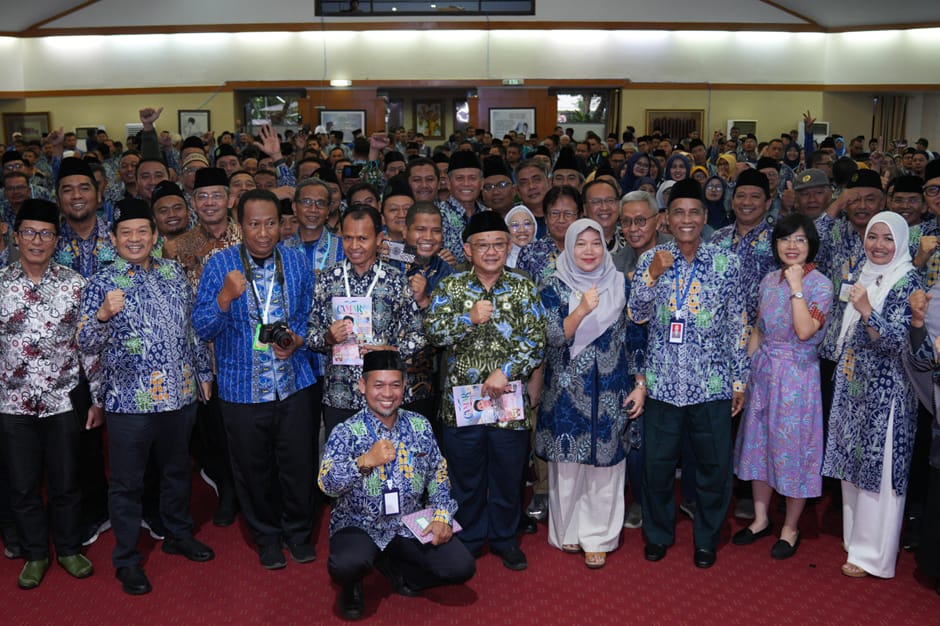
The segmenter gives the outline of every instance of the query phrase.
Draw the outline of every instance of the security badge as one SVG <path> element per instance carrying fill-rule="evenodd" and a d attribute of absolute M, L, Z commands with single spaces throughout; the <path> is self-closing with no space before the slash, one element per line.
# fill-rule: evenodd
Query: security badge
<path fill-rule="evenodd" d="M 386 516 L 397 515 L 400 513 L 400 508 L 399 489 L 392 487 L 392 481 L 388 480 L 382 491 L 384 508 L 384 513 Z"/>
<path fill-rule="evenodd" d="M 684 342 L 684 322 L 682 319 L 682 311 L 680 309 L 674 313 L 669 322 L 669 326 L 668 343 L 680 345 Z"/>
<path fill-rule="evenodd" d="M 850 292 L 855 283 L 854 281 L 843 281 L 841 284 L 839 294 L 839 300 L 844 303 L 848 303 L 850 300 Z"/>

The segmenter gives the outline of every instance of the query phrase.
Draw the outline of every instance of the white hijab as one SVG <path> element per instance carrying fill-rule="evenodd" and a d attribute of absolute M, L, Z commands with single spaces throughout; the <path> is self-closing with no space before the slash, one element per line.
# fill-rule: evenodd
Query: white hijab
<path fill-rule="evenodd" d="M 538 223 L 533 213 L 523 204 L 519 204 L 514 206 L 509 210 L 504 218 L 507 226 L 509 226 L 513 215 L 518 212 L 524 212 L 531 219 L 533 226 L 532 236 L 529 243 L 535 240 L 537 235 Z M 522 248 L 511 239 L 511 250 L 506 263 L 507 267 L 515 268 Z"/>
<path fill-rule="evenodd" d="M 874 312 L 880 313 L 886 298 L 893 286 L 913 268 L 909 248 L 909 227 L 902 216 L 891 211 L 883 211 L 871 219 L 866 228 L 865 239 L 875 223 L 884 223 L 891 231 L 895 244 L 895 255 L 889 263 L 882 265 L 873 264 L 867 257 L 863 263 L 857 283 L 866 288 L 869 301 Z M 837 344 L 840 352 L 848 334 L 853 331 L 857 322 L 861 319 L 861 315 L 851 302 L 845 308 Z"/>

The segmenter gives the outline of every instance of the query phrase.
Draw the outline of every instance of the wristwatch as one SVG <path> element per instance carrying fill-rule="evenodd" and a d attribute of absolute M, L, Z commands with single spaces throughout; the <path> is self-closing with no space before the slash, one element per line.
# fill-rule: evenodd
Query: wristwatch
<path fill-rule="evenodd" d="M 802 299 L 805 297 L 804 296 L 803 292 L 799 291 L 795 292 L 790 295 L 790 299 Z"/>

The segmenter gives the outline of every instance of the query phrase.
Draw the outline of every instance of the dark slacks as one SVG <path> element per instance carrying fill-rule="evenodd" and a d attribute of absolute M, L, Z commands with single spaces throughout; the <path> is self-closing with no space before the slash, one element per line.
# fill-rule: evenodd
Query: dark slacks
<path fill-rule="evenodd" d="M 79 435 L 78 479 L 81 496 L 81 520 L 84 532 L 90 524 L 108 519 L 109 484 L 106 472 L 104 450 L 104 427 L 87 430 L 81 427 Z M 79 382 L 79 386 L 88 386 L 87 378 L 82 372 Z M 87 415 L 77 416 L 77 420 L 81 425 L 87 419 Z"/>
<path fill-rule="evenodd" d="M 193 456 L 198 464 L 215 483 L 219 491 L 219 498 L 228 497 L 234 489 L 234 484 L 227 438 L 222 416 L 221 403 L 217 395 L 218 389 L 214 382 L 213 389 L 213 398 L 208 402 L 199 404 L 191 445 Z"/>
<path fill-rule="evenodd" d="M 680 407 L 648 398 L 645 410 L 645 458 L 644 487 L 646 508 L 644 512 L 643 529 L 649 542 L 668 546 L 674 543 L 676 508 L 674 490 L 676 467 L 680 459 L 683 433 L 687 431 L 697 463 L 695 475 L 697 511 L 694 520 L 694 543 L 696 548 L 715 550 L 719 541 L 720 531 L 730 502 L 732 482 L 731 402 L 726 400 L 709 402 Z"/>
<path fill-rule="evenodd" d="M 335 427 L 357 413 L 358 411 L 354 409 L 350 409 L 338 408 L 323 404 L 322 407 L 323 420 L 324 424 L 325 439 L 328 440 L 330 434 Z"/>
<path fill-rule="evenodd" d="M 110 479 L 109 499 L 110 517 L 116 540 L 112 561 L 115 567 L 135 565 L 141 561 L 137 549 L 143 505 L 144 475 L 151 453 L 159 469 L 160 501 L 159 507 L 161 520 L 172 538 L 185 539 L 192 535 L 193 522 L 190 513 L 191 469 L 189 453 L 189 443 L 196 416 L 196 402 L 174 411 L 137 414 L 106 412 L 109 441 Z"/>
<path fill-rule="evenodd" d="M 921 526 L 921 534 L 916 555 L 916 562 L 919 569 L 940 582 L 940 469 L 929 467 L 929 483 L 924 516 Z"/>
<path fill-rule="evenodd" d="M 31 415 L 2 414 L 2 452 L 9 478 L 10 502 L 13 516 L 27 560 L 48 559 L 50 522 L 57 556 L 67 556 L 79 553 L 81 546 L 81 494 L 78 486 L 77 469 L 80 426 L 73 411 L 41 418 Z M 43 502 L 42 484 L 45 472 L 49 507 L 48 515 Z"/>
<path fill-rule="evenodd" d="M 521 510 L 521 493 L 519 488 L 527 458 L 529 431 L 485 426 L 469 426 L 460 428 L 445 426 L 443 430 L 444 449 L 452 485 L 451 492 L 459 507 L 456 516 L 463 529 L 457 536 L 471 552 L 479 550 L 488 539 L 491 550 L 504 551 L 517 546 L 517 532 Z"/>
<path fill-rule="evenodd" d="M 313 506 L 315 443 L 316 437 L 310 409 L 308 389 L 303 389 L 286 398 L 270 402 L 251 404 L 222 402 L 223 418 L 227 434 L 237 497 L 255 542 L 260 546 L 280 544 L 281 540 L 295 544 L 308 543 L 313 523 Z"/>
<path fill-rule="evenodd" d="M 408 586 L 416 591 L 434 586 L 449 584 L 460 584 L 470 579 L 475 574 L 475 560 L 461 542 L 453 539 L 441 545 L 423 544 L 419 540 L 396 536 L 382 552 L 364 530 L 352 526 L 339 531 L 330 538 L 330 554 L 328 562 L 328 570 L 332 579 L 340 585 L 347 585 L 360 580 L 370 572 L 376 559 L 383 555 L 394 562 Z"/>

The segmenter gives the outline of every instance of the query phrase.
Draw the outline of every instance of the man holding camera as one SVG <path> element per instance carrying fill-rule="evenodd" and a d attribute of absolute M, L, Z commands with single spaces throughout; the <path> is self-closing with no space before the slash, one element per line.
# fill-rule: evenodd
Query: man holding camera
<path fill-rule="evenodd" d="M 214 343 L 223 419 L 228 439 L 238 499 L 258 549 L 263 568 L 276 570 L 287 566 L 281 546 L 283 541 L 296 563 L 315 560 L 315 551 L 310 542 L 313 513 L 311 482 L 314 470 L 315 437 L 309 394 L 314 378 L 303 344 L 313 296 L 315 277 L 302 252 L 276 245 L 279 239 L 279 200 L 268 190 L 252 190 L 243 194 L 236 209 L 244 244 L 227 248 L 208 258 L 200 280 L 193 315 L 193 326 L 201 338 Z"/>

